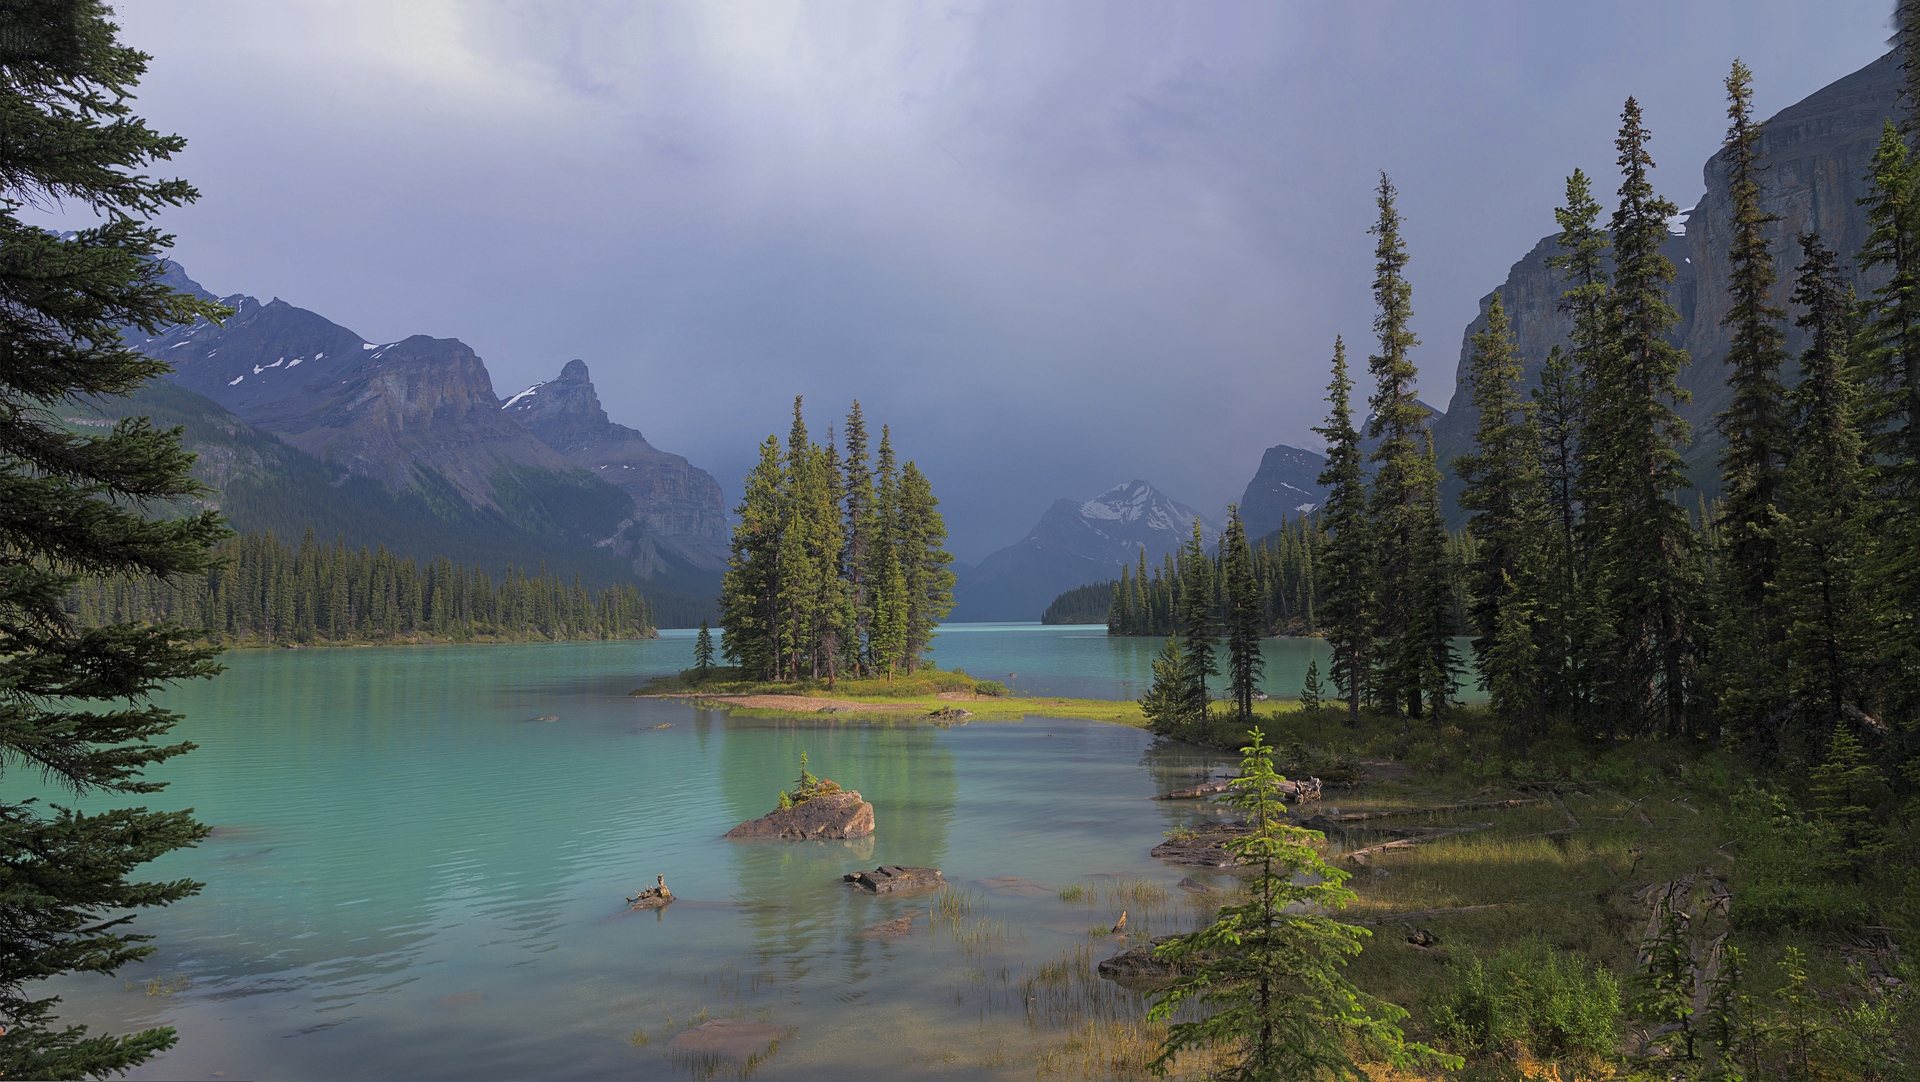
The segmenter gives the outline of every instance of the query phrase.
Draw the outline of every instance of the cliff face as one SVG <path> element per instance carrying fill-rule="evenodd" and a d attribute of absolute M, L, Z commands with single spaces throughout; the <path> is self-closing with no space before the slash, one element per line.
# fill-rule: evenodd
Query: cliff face
<path fill-rule="evenodd" d="M 545 445 L 633 498 L 634 518 L 618 545 L 633 558 L 636 572 L 646 578 L 675 559 L 698 571 L 717 572 L 724 569 L 728 553 L 729 528 L 722 491 L 711 476 L 682 457 L 655 449 L 639 431 L 612 422 L 601 405 L 584 361 L 576 359 L 564 366 L 558 379 L 537 384 L 507 400 L 500 409 Z"/>
<path fill-rule="evenodd" d="M 1278 445 L 1267 449 L 1239 504 L 1242 520 L 1249 538 L 1256 541 L 1277 529 L 1285 522 L 1310 512 L 1324 502 L 1326 494 L 1317 477 L 1325 467 L 1326 458 L 1314 452 L 1285 445 Z"/>
<path fill-rule="evenodd" d="M 1766 229 L 1779 278 L 1774 300 L 1785 308 L 1800 255 L 1797 235 L 1813 229 L 1840 254 L 1851 279 L 1863 294 L 1872 287 L 1850 264 L 1868 235 L 1864 210 L 1855 202 L 1866 193 L 1865 175 L 1886 119 L 1891 115 L 1901 76 L 1896 59 L 1890 54 L 1820 90 L 1764 122 L 1760 143 L 1764 161 L 1762 209 L 1780 218 Z M 1693 396 L 1678 411 L 1693 427 L 1694 442 L 1686 457 L 1696 484 L 1718 487 L 1716 462 L 1721 441 L 1713 429 L 1714 417 L 1728 402 L 1726 358 L 1730 337 L 1722 322 L 1728 310 L 1729 203 L 1725 152 L 1710 158 L 1702 171 L 1706 191 L 1662 249 L 1678 270 L 1670 298 L 1682 318 L 1669 337 L 1691 355 L 1680 384 Z M 1498 290 L 1512 322 L 1529 388 L 1535 386 L 1550 347 L 1566 344 L 1572 321 L 1557 306 L 1565 285 L 1545 264 L 1557 252 L 1556 235 L 1549 235 L 1515 265 Z M 1470 449 L 1478 420 L 1468 380 L 1472 336 L 1484 330 L 1490 293 L 1463 334 L 1453 399 L 1444 417 L 1433 425 L 1442 465 Z M 1450 521 L 1458 524 L 1460 483 L 1449 468 L 1445 486 Z M 1801 332 L 1788 326 L 1788 353 L 1802 349 Z M 1783 374 L 1791 382 L 1798 376 L 1791 362 Z M 1596 186 L 1609 187 L 1612 178 L 1596 178 Z"/>

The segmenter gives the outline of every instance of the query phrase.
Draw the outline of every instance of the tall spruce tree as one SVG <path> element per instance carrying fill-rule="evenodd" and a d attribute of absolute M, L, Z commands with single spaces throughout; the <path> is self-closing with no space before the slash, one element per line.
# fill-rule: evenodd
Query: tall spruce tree
<path fill-rule="evenodd" d="M 1532 614 L 1538 610 L 1546 516 L 1539 459 L 1541 439 L 1530 404 L 1519 394 L 1523 376 L 1501 295 L 1497 291 L 1490 302 L 1486 329 L 1472 337 L 1469 376 L 1472 399 L 1479 416 L 1474 453 L 1455 458 L 1454 469 L 1466 484 L 1458 502 L 1470 515 L 1467 527 L 1478 544 L 1471 572 L 1469 617 L 1476 635 L 1473 645 L 1477 664 L 1491 689 L 1497 685 L 1507 691 L 1539 687 L 1532 673 L 1539 659 L 1531 652 L 1518 649 L 1516 619 L 1507 609 L 1524 610 L 1529 616 L 1518 624 L 1531 632 Z M 1501 693 L 1492 705 L 1510 723 L 1524 723 L 1538 712 L 1540 703 Z M 1525 663 L 1530 673 L 1494 675 L 1496 657 L 1501 664 Z"/>
<path fill-rule="evenodd" d="M 1613 288 L 1604 305 L 1604 342 L 1587 363 L 1586 450 L 1586 515 L 1591 535 L 1595 604 L 1592 645 L 1604 723 L 1609 734 L 1657 731 L 1675 737 L 1688 730 L 1688 696 L 1696 662 L 1693 620 L 1697 605 L 1692 525 L 1675 496 L 1687 483 L 1679 450 L 1689 432 L 1674 408 L 1688 397 L 1677 381 L 1687 355 L 1665 337 L 1678 318 L 1667 294 L 1676 269 L 1660 250 L 1674 205 L 1654 192 L 1648 175 L 1654 164 L 1646 148 L 1649 137 L 1637 100 L 1627 99 L 1616 145 L 1623 177 L 1610 227 L 1614 261 Z"/>
<path fill-rule="evenodd" d="M 1796 726 L 1786 733 L 1750 727 L 1740 734 L 1767 752 L 1786 751 L 1795 761 L 1811 761 L 1819 739 L 1844 720 L 1847 706 L 1871 708 L 1868 677 L 1873 670 L 1872 621 L 1862 581 L 1862 564 L 1868 550 L 1861 444 L 1854 422 L 1856 392 L 1848 366 L 1849 302 L 1835 255 L 1814 233 L 1800 236 L 1803 255 L 1792 300 L 1805 311 L 1795 324 L 1806 331 L 1806 347 L 1800 358 L 1801 378 L 1793 393 L 1794 414 L 1793 453 L 1780 494 L 1780 566 L 1775 599 L 1784 623 L 1787 689 L 1795 705 Z"/>
<path fill-rule="evenodd" d="M 1415 718 L 1423 714 L 1423 705 L 1437 717 L 1453 702 L 1459 686 L 1460 661 L 1454 646 L 1456 572 L 1441 511 L 1440 474 L 1430 431 L 1422 433 L 1424 448 L 1419 463 L 1416 530 L 1410 567 L 1413 581 L 1413 619 L 1405 637 L 1406 648 L 1415 660 L 1417 681 L 1409 690 L 1408 713 Z"/>
<path fill-rule="evenodd" d="M 1177 624 L 1190 682 L 1188 689 L 1188 711 L 1204 728 L 1211 697 L 1208 680 L 1219 673 L 1217 642 L 1215 567 L 1206 552 L 1200 520 L 1195 518 L 1191 536 L 1183 547 L 1178 564 L 1180 580 L 1177 596 Z"/>
<path fill-rule="evenodd" d="M 1859 259 L 1862 271 L 1877 271 L 1885 277 L 1872 294 L 1858 358 L 1860 397 L 1857 418 L 1867 456 L 1863 480 L 1869 491 L 1874 548 L 1867 561 L 1869 591 L 1878 599 L 1879 621 L 1876 652 L 1890 710 L 1900 716 L 1913 717 L 1920 708 L 1920 166 L 1895 123 L 1889 119 L 1870 167 L 1868 195 L 1863 198 L 1871 231 Z M 1901 39 L 1910 45 L 1919 37 L 1902 21 Z M 1907 71 L 1909 101 L 1919 71 Z"/>
<path fill-rule="evenodd" d="M 1316 480 L 1328 492 L 1321 519 L 1329 541 L 1317 569 L 1318 582 L 1326 593 L 1315 614 L 1331 650 L 1330 676 L 1341 698 L 1347 702 L 1350 724 L 1359 724 L 1361 702 L 1367 686 L 1372 662 L 1373 644 L 1371 586 L 1372 570 L 1367 487 L 1359 432 L 1353 427 L 1350 402 L 1353 385 L 1348 375 L 1343 342 L 1336 337 L 1328 399 L 1331 409 L 1326 426 L 1314 429 L 1327 441 L 1327 465 Z"/>
<path fill-rule="evenodd" d="M 193 636 L 174 624 L 77 627 L 62 602 L 85 577 L 153 576 L 163 580 L 206 571 L 225 528 L 214 511 L 175 518 L 148 517 L 150 509 L 203 497 L 177 430 L 158 431 L 144 418 L 124 418 L 103 434 L 73 435 L 57 415 L 86 399 L 122 399 L 169 369 L 124 344 L 122 329 L 154 337 L 168 326 L 224 317 L 227 310 L 165 286 L 161 256 L 172 240 L 146 221 L 164 208 L 192 203 L 198 194 L 185 180 L 155 180 L 147 170 L 182 150 L 185 140 L 156 132 L 131 113 L 131 97 L 150 57 L 120 44 L 106 5 L 79 0 L 0 6 L 0 294 L 0 564 L 0 769 L 13 768 L 72 796 L 152 794 L 164 788 L 142 772 L 191 749 L 191 743 L 161 743 L 179 717 L 146 701 L 153 690 L 172 680 L 213 675 L 212 651 L 191 646 Z M 129 878 L 142 864 L 207 836 L 189 814 L 134 807 L 88 813 L 27 798 L 32 782 L 0 801 L 0 1023 L 0 1075 L 13 1078 L 106 1077 L 140 1064 L 177 1041 L 167 1026 L 123 1036 L 91 1035 L 84 1025 L 57 1025 L 57 997 L 33 998 L 31 983 L 72 972 L 110 973 L 153 952 L 127 911 L 179 901 L 200 889 L 192 880 L 138 881 Z M 20 220 L 23 208 L 83 205 L 104 222 L 61 236 Z"/>
<path fill-rule="evenodd" d="M 951 569 L 952 557 L 944 548 L 947 531 L 929 482 L 911 460 L 902 468 L 898 498 L 895 541 L 906 586 L 906 669 L 914 672 L 930 649 L 936 628 L 952 609 L 955 577 Z"/>
<path fill-rule="evenodd" d="M 870 641 L 873 627 L 874 587 L 873 553 L 877 519 L 873 473 L 868 448 L 868 437 L 861 406 L 857 398 L 853 402 L 844 427 L 845 453 L 842 465 L 842 498 L 844 505 L 844 528 L 843 561 L 848 597 L 847 628 L 849 668 L 855 677 L 864 676 L 870 656 Z"/>
<path fill-rule="evenodd" d="M 1254 696 L 1257 691 L 1264 664 L 1260 644 L 1265 622 L 1264 608 L 1255 574 L 1254 557 L 1236 504 L 1228 507 L 1228 523 L 1221 542 L 1223 621 L 1227 638 L 1227 671 L 1229 690 L 1239 721 L 1249 726 L 1252 722 Z"/>
<path fill-rule="evenodd" d="M 1731 123 L 1722 152 L 1727 160 L 1732 238 L 1729 251 L 1729 312 L 1721 323 L 1732 332 L 1727 361 L 1731 403 L 1716 419 L 1725 444 L 1720 457 L 1723 488 L 1719 532 L 1723 549 L 1718 571 L 1722 601 L 1715 637 L 1716 683 L 1723 722 L 1746 728 L 1777 710 L 1781 681 L 1779 643 L 1783 629 L 1769 588 L 1779 573 L 1776 508 L 1785 465 L 1788 439 L 1784 388 L 1778 372 L 1785 359 L 1784 311 L 1770 299 L 1777 277 L 1764 229 L 1779 218 L 1761 209 L 1761 128 L 1751 120 L 1751 72 L 1737 59 L 1725 81 Z"/>
<path fill-rule="evenodd" d="M 1540 702 L 1549 710 L 1565 710 L 1575 705 L 1581 684 L 1575 668 L 1581 652 L 1579 643 L 1581 571 L 1579 539 L 1581 519 L 1577 490 L 1580 472 L 1579 430 L 1582 395 L 1569 353 L 1557 345 L 1551 347 L 1533 398 L 1541 445 L 1540 456 L 1544 517 L 1536 607 Z"/>
<path fill-rule="evenodd" d="M 1425 516 L 1420 505 L 1425 473 L 1419 442 L 1426 418 L 1413 390 L 1417 372 L 1409 353 L 1419 342 L 1410 328 L 1412 293 L 1404 272 L 1408 259 L 1395 203 L 1396 191 L 1384 171 L 1375 193 L 1379 217 L 1370 231 L 1376 238 L 1374 296 L 1378 310 L 1374 323 L 1380 351 L 1368 358 L 1376 389 L 1370 401 L 1369 437 L 1379 442 L 1369 459 L 1375 464 L 1370 514 L 1374 560 L 1371 623 L 1377 645 L 1374 679 L 1379 703 L 1395 715 L 1407 708 L 1418 714 L 1425 659 L 1424 643 L 1409 632 L 1416 626 L 1417 588 L 1414 564 L 1425 527 Z"/>

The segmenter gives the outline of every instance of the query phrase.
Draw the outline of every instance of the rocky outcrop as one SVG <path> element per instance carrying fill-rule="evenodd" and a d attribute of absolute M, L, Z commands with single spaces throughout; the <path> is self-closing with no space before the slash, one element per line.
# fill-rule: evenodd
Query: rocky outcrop
<path fill-rule="evenodd" d="M 1281 527 L 1284 523 L 1311 512 L 1326 500 L 1326 492 L 1317 479 L 1326 462 L 1325 457 L 1311 451 L 1285 445 L 1277 445 L 1267 449 L 1255 474 L 1248 484 L 1238 506 L 1248 537 L 1256 541 Z"/>
<path fill-rule="evenodd" d="M 872 805 L 863 801 L 857 791 L 848 790 L 820 795 L 788 808 L 779 809 L 763 817 L 740 824 L 725 835 L 730 839 L 825 840 L 860 838 L 874 833 L 875 824 Z"/>
<path fill-rule="evenodd" d="M 1210 821 L 1199 824 L 1190 830 L 1173 835 L 1152 849 L 1150 855 L 1176 864 L 1210 868 L 1232 868 L 1238 863 L 1233 854 L 1224 847 L 1230 842 L 1251 832 L 1244 823 Z"/>
<path fill-rule="evenodd" d="M 621 555 L 628 556 L 640 577 L 652 577 L 674 561 L 699 571 L 717 572 L 725 568 L 730 534 L 722 490 L 711 476 L 682 457 L 655 449 L 637 430 L 612 422 L 599 400 L 585 363 L 577 359 L 567 362 L 558 378 L 534 385 L 507 399 L 500 409 L 548 447 L 632 497 L 635 515 L 614 546 Z"/>
<path fill-rule="evenodd" d="M 1162 985 L 1200 965 L 1212 960 L 1214 956 L 1209 952 L 1199 952 L 1183 958 L 1177 963 L 1155 957 L 1155 949 L 1177 937 L 1171 936 L 1156 936 L 1148 943 L 1133 947 L 1098 963 L 1097 972 L 1103 977 L 1125 986 L 1136 988 L 1150 988 Z"/>
<path fill-rule="evenodd" d="M 907 893 L 940 889 L 948 884 L 939 869 L 895 865 L 882 866 L 872 870 L 846 873 L 842 881 L 871 894 Z"/>
<path fill-rule="evenodd" d="M 1201 517 L 1203 534 L 1209 546 L 1218 542 L 1221 529 L 1190 507 L 1171 500 L 1144 480 L 1133 480 L 1079 504 L 1062 498 L 1046 511 L 1031 532 L 1018 543 L 990 554 L 956 586 L 953 621 L 1035 620 L 1058 594 L 1082 585 L 1117 579 L 1122 565 L 1133 566 L 1144 546 L 1149 564 L 1157 567 L 1164 556 L 1177 550 L 1191 536 L 1194 520 Z"/>
<path fill-rule="evenodd" d="M 1864 210 L 1856 201 L 1866 193 L 1867 166 L 1894 105 L 1901 78 L 1897 58 L 1891 53 L 1768 118 L 1761 127 L 1761 210 L 1779 218 L 1764 229 L 1779 275 L 1773 301 L 1786 307 L 1800 256 L 1796 236 L 1815 229 L 1836 252 L 1850 281 L 1863 296 L 1881 279 L 1862 276 L 1853 259 L 1869 233 Z M 1669 337 L 1688 351 L 1691 361 L 1679 380 L 1693 397 L 1677 409 L 1694 428 L 1694 442 L 1686 457 L 1695 484 L 1717 486 L 1716 461 L 1720 443 L 1712 420 L 1729 402 L 1725 360 L 1730 340 L 1727 328 L 1730 220 L 1725 151 L 1708 160 L 1703 170 L 1704 190 L 1662 249 L 1678 272 L 1669 295 L 1682 320 Z M 1557 303 L 1565 287 L 1544 260 L 1558 250 L 1551 234 L 1513 266 L 1500 291 L 1518 343 L 1526 380 L 1534 387 L 1550 347 L 1564 343 L 1572 322 Z M 1464 331 L 1452 403 L 1433 429 L 1442 467 L 1469 449 L 1478 420 L 1467 379 L 1472 335 L 1484 330 L 1491 293 L 1481 301 L 1479 316 Z M 1457 523 L 1460 483 L 1449 468 L 1445 486 L 1447 514 Z M 1787 323 L 1787 349 L 1794 356 L 1802 349 L 1804 332 Z M 1796 367 L 1790 363 L 1782 376 L 1793 381 Z"/>

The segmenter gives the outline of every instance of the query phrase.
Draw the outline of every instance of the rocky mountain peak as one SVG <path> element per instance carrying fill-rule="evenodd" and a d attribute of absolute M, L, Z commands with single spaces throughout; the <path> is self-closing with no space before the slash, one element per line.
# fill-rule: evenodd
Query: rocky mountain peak
<path fill-rule="evenodd" d="M 570 455 L 594 444 L 609 441 L 646 441 L 638 431 L 613 423 L 602 406 L 584 361 L 575 359 L 566 363 L 557 379 L 537 383 L 506 400 L 501 406 L 504 412 L 525 427 L 544 443 L 563 454 Z"/>
<path fill-rule="evenodd" d="M 1255 475 L 1248 484 L 1239 505 L 1243 522 L 1250 539 L 1258 540 L 1290 520 L 1313 511 L 1326 500 L 1326 492 L 1317 479 L 1327 463 L 1325 457 L 1312 451 L 1281 444 L 1266 449 Z"/>

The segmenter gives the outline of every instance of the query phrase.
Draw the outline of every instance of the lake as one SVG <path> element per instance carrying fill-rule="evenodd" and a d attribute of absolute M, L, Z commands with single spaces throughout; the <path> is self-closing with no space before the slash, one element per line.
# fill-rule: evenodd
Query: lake
<path fill-rule="evenodd" d="M 648 677 L 691 665 L 692 631 L 643 642 L 233 651 L 222 676 L 168 690 L 162 701 L 188 716 L 176 732 L 200 747 L 152 772 L 172 785 L 151 807 L 193 807 L 215 836 L 141 870 L 149 878 L 191 877 L 208 883 L 200 897 L 137 917 L 160 951 L 114 978 L 61 978 L 46 987 L 65 998 L 61 1017 L 120 1032 L 162 1023 L 179 1027 L 182 1043 L 132 1078 L 651 1078 L 743 1074 L 741 1064 L 675 1051 L 668 1039 L 700 1016 L 768 1023 L 784 1034 L 776 1053 L 753 1067 L 758 1078 L 1032 1077 L 1036 1061 L 1085 1010 L 1137 1011 L 1138 1001 L 1083 971 L 1122 946 L 1089 934 L 1130 905 L 1132 931 L 1172 930 L 1193 917 L 1182 871 L 1147 856 L 1163 835 L 1213 810 L 1147 800 L 1229 761 L 1122 726 L 1041 718 L 943 727 L 928 723 L 749 719 L 625 694 Z M 1143 691 L 1157 640 L 1107 639 L 1103 629 L 963 624 L 942 629 L 937 659 L 1026 692 L 1116 698 Z M 735 843 L 721 834 L 768 811 L 806 753 L 813 771 L 860 791 L 875 807 L 876 835 L 848 843 Z M 941 867 L 970 909 L 930 928 L 926 898 L 862 897 L 838 878 L 882 863 Z M 1269 640 L 1269 692 L 1293 695 L 1317 641 Z M 663 873 L 679 900 L 662 913 L 626 913 L 624 898 Z M 1026 983 L 1062 959 L 1080 962 L 1079 990 Z M 863 939 L 863 929 L 914 912 L 908 936 Z"/>

